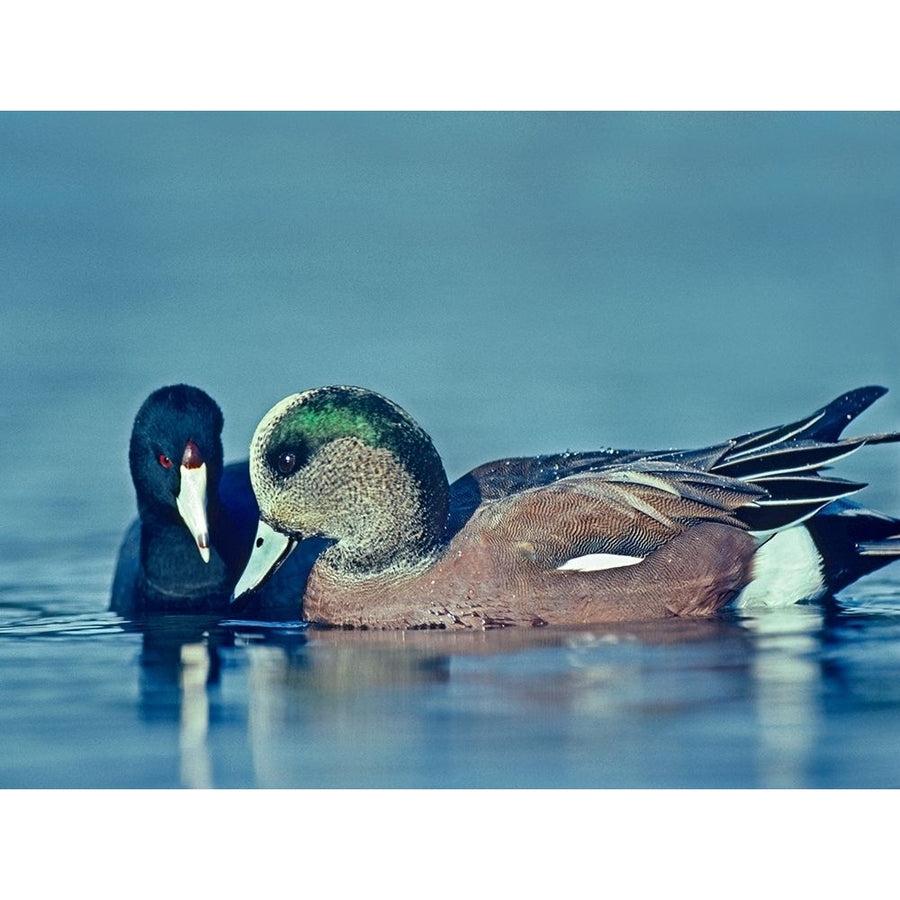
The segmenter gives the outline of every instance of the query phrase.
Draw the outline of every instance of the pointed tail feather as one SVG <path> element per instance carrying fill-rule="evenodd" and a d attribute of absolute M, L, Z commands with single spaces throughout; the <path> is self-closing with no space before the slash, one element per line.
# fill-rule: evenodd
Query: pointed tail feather
<path fill-rule="evenodd" d="M 886 562 L 894 558 L 900 558 L 900 534 L 886 540 L 861 542 L 857 546 L 857 550 L 862 556 L 881 557 L 885 558 Z"/>

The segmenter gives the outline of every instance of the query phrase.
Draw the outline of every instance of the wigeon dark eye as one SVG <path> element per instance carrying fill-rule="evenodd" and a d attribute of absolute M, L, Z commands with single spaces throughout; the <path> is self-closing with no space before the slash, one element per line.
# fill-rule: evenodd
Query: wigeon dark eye
<path fill-rule="evenodd" d="M 278 455 L 277 462 L 277 467 L 280 473 L 284 475 L 288 475 L 292 473 L 296 467 L 297 461 L 296 454 L 286 451 Z"/>
<path fill-rule="evenodd" d="M 158 460 L 159 464 L 164 468 L 168 469 L 172 467 L 173 463 L 171 459 L 167 455 L 163 454 L 158 454 Z"/>

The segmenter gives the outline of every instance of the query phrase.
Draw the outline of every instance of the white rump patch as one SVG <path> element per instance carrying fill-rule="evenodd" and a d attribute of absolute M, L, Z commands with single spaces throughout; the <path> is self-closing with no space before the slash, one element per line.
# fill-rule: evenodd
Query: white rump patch
<path fill-rule="evenodd" d="M 758 606 L 781 607 L 791 605 L 803 600 L 818 599 L 825 591 L 821 555 L 806 527 L 801 525 L 778 532 L 761 545 L 754 556 L 753 565 L 754 579 L 736 598 L 732 605 L 741 608 Z"/>
<path fill-rule="evenodd" d="M 558 567 L 556 571 L 578 571 L 583 572 L 596 571 L 632 565 L 643 561 L 643 557 L 603 553 L 592 553 L 570 559 Z"/>

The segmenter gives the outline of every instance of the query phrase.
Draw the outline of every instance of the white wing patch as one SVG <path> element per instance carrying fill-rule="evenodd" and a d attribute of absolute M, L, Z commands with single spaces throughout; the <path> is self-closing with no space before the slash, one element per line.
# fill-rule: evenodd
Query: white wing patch
<path fill-rule="evenodd" d="M 643 557 L 605 553 L 592 553 L 570 559 L 561 565 L 557 567 L 557 571 L 573 571 L 588 572 L 633 565 L 643 561 Z"/>

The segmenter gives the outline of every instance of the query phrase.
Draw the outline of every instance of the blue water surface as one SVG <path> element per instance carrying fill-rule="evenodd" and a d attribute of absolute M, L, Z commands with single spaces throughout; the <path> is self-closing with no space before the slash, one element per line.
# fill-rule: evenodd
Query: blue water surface
<path fill-rule="evenodd" d="M 900 567 L 883 570 L 848 588 L 835 602 L 698 620 L 586 629 L 375 635 L 187 618 L 132 622 L 107 612 L 116 548 L 135 508 L 127 467 L 127 439 L 137 406 L 154 387 L 183 380 L 208 390 L 224 408 L 226 458 L 243 458 L 256 422 L 283 395 L 322 383 L 362 383 L 400 402 L 431 433 L 452 479 L 481 462 L 506 455 L 589 448 L 697 446 L 795 418 L 854 386 L 877 383 L 894 389 L 854 426 L 875 432 L 900 427 L 900 117 L 890 114 L 7 114 L 0 116 L 0 371 L 5 389 L 0 416 L 0 787 L 880 788 L 900 785 Z M 839 473 L 870 483 L 859 500 L 900 515 L 897 447 L 863 448 Z"/>

